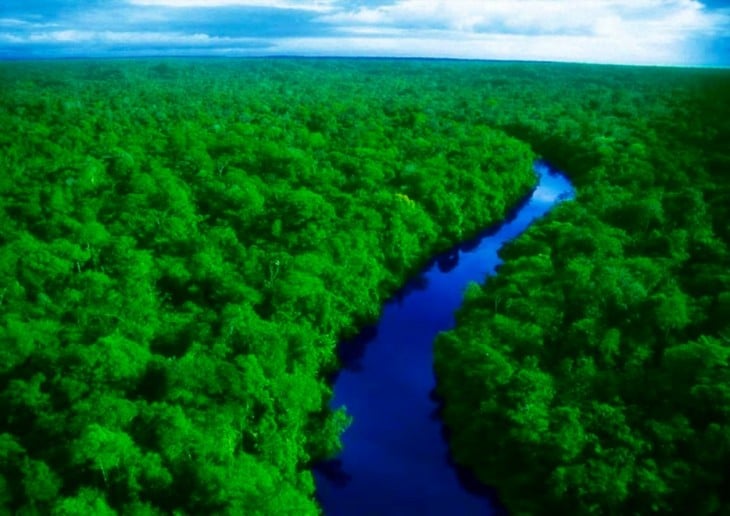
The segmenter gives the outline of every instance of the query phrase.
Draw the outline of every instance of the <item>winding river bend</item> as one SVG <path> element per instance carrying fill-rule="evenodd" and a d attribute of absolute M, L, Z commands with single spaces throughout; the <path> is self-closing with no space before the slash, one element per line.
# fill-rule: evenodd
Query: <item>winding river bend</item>
<path fill-rule="evenodd" d="M 376 326 L 367 328 L 355 339 L 340 346 L 343 368 L 335 380 L 333 407 L 345 405 L 354 418 L 353 423 L 343 436 L 343 451 L 337 459 L 317 466 L 314 471 L 318 497 L 326 516 L 391 515 L 448 515 L 459 516 L 496 514 L 496 506 L 487 494 L 469 488 L 450 461 L 436 402 L 432 394 L 435 387 L 432 346 L 438 333 L 453 328 L 455 312 L 462 302 L 464 290 L 470 282 L 482 282 L 486 276 L 494 274 L 500 261 L 496 253 L 506 242 L 516 237 L 559 202 L 573 197 L 574 192 L 567 178 L 544 162 L 539 161 L 534 165 L 540 181 L 527 200 L 517 207 L 501 225 L 435 259 L 430 266 L 387 303 Z"/>

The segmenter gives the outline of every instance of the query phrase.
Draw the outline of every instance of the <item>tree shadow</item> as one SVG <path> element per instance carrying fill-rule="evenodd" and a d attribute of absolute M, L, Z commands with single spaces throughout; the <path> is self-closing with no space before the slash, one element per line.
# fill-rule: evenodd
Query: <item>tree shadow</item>
<path fill-rule="evenodd" d="M 339 488 L 345 487 L 352 481 L 352 476 L 344 471 L 342 460 L 338 459 L 332 459 L 326 461 L 318 462 L 313 465 L 312 469 L 320 474 L 328 480 L 333 485 Z"/>
<path fill-rule="evenodd" d="M 342 369 L 353 372 L 359 372 L 363 370 L 362 360 L 364 357 L 368 344 L 372 342 L 378 335 L 378 329 L 377 325 L 370 325 L 364 327 L 356 336 L 350 339 L 342 341 L 338 344 L 337 351 L 338 356 Z M 337 378 L 337 373 L 334 374 L 333 380 Z"/>

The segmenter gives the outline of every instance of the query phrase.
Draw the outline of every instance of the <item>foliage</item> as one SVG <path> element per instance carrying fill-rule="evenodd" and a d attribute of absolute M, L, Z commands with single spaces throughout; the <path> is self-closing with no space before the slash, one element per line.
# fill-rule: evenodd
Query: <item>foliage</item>
<path fill-rule="evenodd" d="M 480 109 L 464 109 L 480 99 L 480 85 L 453 88 L 452 65 L 423 66 L 419 63 L 271 60 L 76 61 L 0 63 L 0 376 L 0 511 L 22 514 L 316 514 L 310 463 L 336 452 L 347 414 L 329 411 L 328 375 L 336 368 L 335 343 L 378 314 L 382 301 L 430 256 L 502 218 L 534 181 L 530 147 L 483 123 Z"/>
<path fill-rule="evenodd" d="M 500 74 L 472 77 L 481 84 L 493 107 L 480 114 L 487 125 L 501 127 L 567 170 L 578 187 L 578 200 L 561 206 L 502 251 L 504 266 L 481 289 L 471 288 L 453 331 L 440 335 L 436 345 L 436 369 L 455 460 L 473 469 L 481 480 L 497 488 L 506 506 L 517 514 L 726 514 L 730 511 L 727 466 L 730 462 L 730 227 L 728 221 L 730 202 L 730 76 L 727 71 L 651 69 L 566 65 L 494 65 Z"/>

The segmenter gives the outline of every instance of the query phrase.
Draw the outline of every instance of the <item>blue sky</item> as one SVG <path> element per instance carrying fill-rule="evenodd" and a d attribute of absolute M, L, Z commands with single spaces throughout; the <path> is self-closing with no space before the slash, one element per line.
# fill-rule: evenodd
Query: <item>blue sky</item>
<path fill-rule="evenodd" d="M 0 0 L 0 58 L 82 56 L 197 55 L 235 56 L 262 55 L 416 56 L 423 57 L 572 61 L 607 63 L 730 66 L 730 0 L 367 0 L 355 1 L 333 0 Z"/>

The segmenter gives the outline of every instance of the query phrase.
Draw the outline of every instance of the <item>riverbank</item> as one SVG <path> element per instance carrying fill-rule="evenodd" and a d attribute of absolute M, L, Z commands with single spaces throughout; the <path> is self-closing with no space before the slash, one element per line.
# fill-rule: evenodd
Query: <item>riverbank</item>
<path fill-rule="evenodd" d="M 556 205 L 572 196 L 573 191 L 567 179 L 543 163 L 536 163 L 539 183 L 524 202 L 512 209 L 504 222 L 485 231 L 478 237 L 435 258 L 427 269 L 413 279 L 386 305 L 376 325 L 368 328 L 356 339 L 341 344 L 342 370 L 336 375 L 332 407 L 336 410 L 344 406 L 354 421 L 342 436 L 343 450 L 336 460 L 315 467 L 319 500 L 326 515 L 407 514 L 440 514 L 481 515 L 495 513 L 495 501 L 471 492 L 458 476 L 450 460 L 441 422 L 437 415 L 438 406 L 432 395 L 436 385 L 433 370 L 432 344 L 437 334 L 454 326 L 453 315 L 462 302 L 465 289 L 495 272 L 500 262 L 496 251 L 506 242 L 514 238 Z"/>

